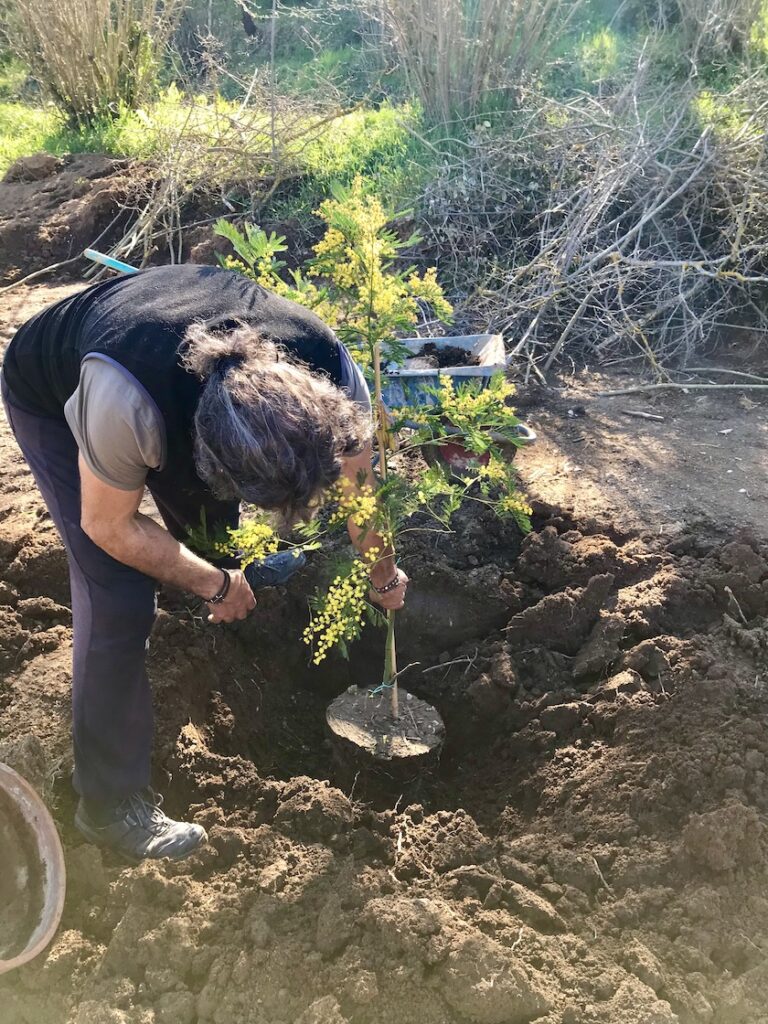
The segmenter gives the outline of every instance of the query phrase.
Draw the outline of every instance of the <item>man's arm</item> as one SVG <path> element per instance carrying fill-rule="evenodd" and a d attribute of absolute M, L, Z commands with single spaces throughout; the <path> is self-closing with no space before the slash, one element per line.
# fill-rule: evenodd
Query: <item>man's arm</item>
<path fill-rule="evenodd" d="M 383 595 L 371 590 L 371 598 L 383 608 L 395 610 L 403 608 L 408 580 L 406 574 L 397 568 L 392 548 L 386 545 L 382 537 L 372 528 L 359 527 L 350 519 L 348 523 L 348 530 L 353 544 L 359 552 L 364 553 L 372 548 L 377 548 L 380 553 L 370 572 L 371 581 L 374 587 L 384 587 L 397 577 L 398 585 Z M 374 492 L 376 484 L 372 467 L 372 449 L 368 445 L 360 454 L 344 459 L 340 483 L 342 487 L 349 491 L 359 491 L 369 487 Z"/>
<path fill-rule="evenodd" d="M 80 455 L 79 466 L 81 485 L 81 527 L 91 540 L 115 559 L 153 578 L 199 596 L 206 600 L 218 593 L 223 581 L 222 571 L 196 555 L 155 522 L 138 511 L 144 488 L 126 492 L 107 485 L 92 472 Z M 209 621 L 216 622 L 244 619 L 255 606 L 255 598 L 242 572 L 230 570 L 231 583 L 225 601 L 210 606 Z"/>

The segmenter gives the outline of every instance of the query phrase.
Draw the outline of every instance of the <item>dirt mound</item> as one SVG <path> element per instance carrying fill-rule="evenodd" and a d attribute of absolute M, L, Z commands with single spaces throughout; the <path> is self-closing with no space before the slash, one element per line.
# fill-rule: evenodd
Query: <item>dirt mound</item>
<path fill-rule="evenodd" d="M 59 159 L 46 154 L 39 154 L 18 161 L 9 168 L 0 187 L 0 280 L 14 280 L 28 273 L 71 258 L 88 246 L 112 223 L 111 234 L 102 239 L 102 245 L 119 236 L 119 229 L 129 214 L 120 213 L 135 188 L 138 172 L 126 161 L 93 154 L 79 154 Z"/>

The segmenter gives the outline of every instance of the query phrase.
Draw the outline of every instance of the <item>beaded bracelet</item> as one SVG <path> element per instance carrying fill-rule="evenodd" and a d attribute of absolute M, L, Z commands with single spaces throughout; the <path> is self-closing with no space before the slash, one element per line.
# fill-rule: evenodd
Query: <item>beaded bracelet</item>
<path fill-rule="evenodd" d="M 397 588 L 400 584 L 400 579 L 398 574 L 388 583 L 382 587 L 378 587 L 371 583 L 372 587 L 378 594 L 383 595 Z"/>
<path fill-rule="evenodd" d="M 208 599 L 206 603 L 211 604 L 220 604 L 226 599 L 231 585 L 231 575 L 227 570 L 222 568 L 222 571 L 224 575 L 224 580 L 220 589 L 212 598 Z"/>

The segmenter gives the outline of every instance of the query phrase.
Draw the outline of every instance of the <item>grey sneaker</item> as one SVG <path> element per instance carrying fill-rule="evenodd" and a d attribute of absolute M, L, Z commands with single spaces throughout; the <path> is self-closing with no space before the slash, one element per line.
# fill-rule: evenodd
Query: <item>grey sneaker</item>
<path fill-rule="evenodd" d="M 306 564 L 306 555 L 302 552 L 283 551 L 268 556 L 262 560 L 251 564 L 244 570 L 244 574 L 252 590 L 256 590 L 285 584 L 294 574 Z"/>
<path fill-rule="evenodd" d="M 148 788 L 139 791 L 124 799 L 115 809 L 113 818 L 106 824 L 97 823 L 89 813 L 83 801 L 79 803 L 75 816 L 75 825 L 84 837 L 94 844 L 112 849 L 134 863 L 147 859 L 167 858 L 179 861 L 188 856 L 207 841 L 207 834 L 201 826 L 195 824 L 175 821 L 167 817 L 161 810 L 162 796 Z"/>

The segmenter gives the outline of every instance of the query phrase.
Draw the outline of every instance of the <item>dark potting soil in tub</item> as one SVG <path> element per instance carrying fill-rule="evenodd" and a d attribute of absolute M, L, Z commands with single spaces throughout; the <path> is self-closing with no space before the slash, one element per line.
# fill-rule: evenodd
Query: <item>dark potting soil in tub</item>
<path fill-rule="evenodd" d="M 468 350 L 455 346 L 438 346 L 432 342 L 428 342 L 423 347 L 419 355 L 423 357 L 430 357 L 436 360 L 439 368 L 462 366 L 479 366 L 479 359 Z"/>
<path fill-rule="evenodd" d="M 7 796 L 0 791 L 0 958 L 11 959 L 23 950 L 39 921 L 43 908 L 43 870 L 40 864 L 34 839 L 27 824 Z"/>

